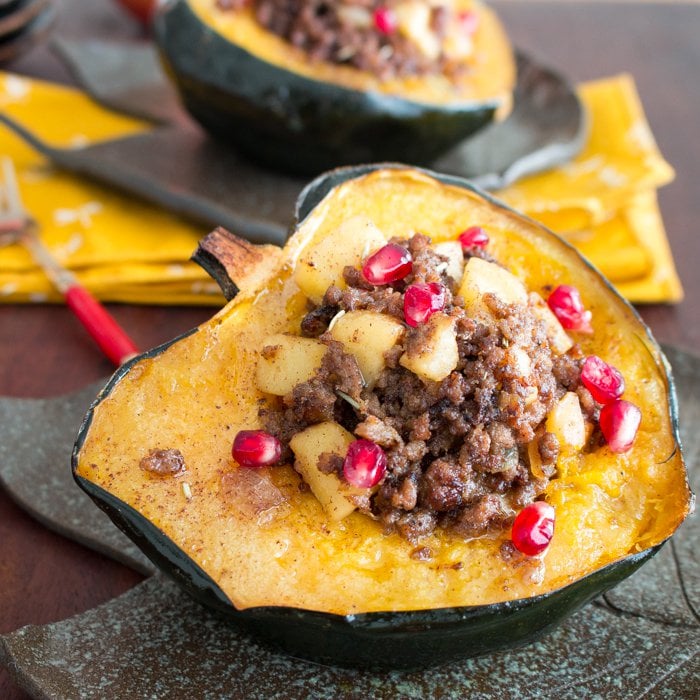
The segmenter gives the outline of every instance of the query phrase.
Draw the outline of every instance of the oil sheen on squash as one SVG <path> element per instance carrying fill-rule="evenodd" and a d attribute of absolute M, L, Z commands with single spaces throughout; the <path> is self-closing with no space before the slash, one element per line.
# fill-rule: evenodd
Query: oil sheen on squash
<path fill-rule="evenodd" d="M 286 247 L 280 268 L 265 285 L 245 289 L 209 322 L 156 357 L 138 362 L 97 407 L 77 462 L 76 473 L 112 493 L 147 517 L 211 576 L 239 609 L 257 606 L 288 606 L 344 614 L 486 604 L 538 595 L 559 588 L 607 564 L 657 544 L 669 537 L 690 510 L 690 494 L 670 415 L 668 379 L 661 356 L 636 315 L 570 247 L 534 223 L 463 188 L 442 184 L 420 171 L 380 170 L 339 185 L 312 212 Z M 264 396 L 255 387 L 255 361 L 262 339 L 276 332 L 295 332 L 307 306 L 290 274 L 302 251 L 321 240 L 348 219 L 361 214 L 368 217 L 389 237 L 424 232 L 437 241 L 452 240 L 469 225 L 483 225 L 489 232 L 492 252 L 532 289 L 546 297 L 546 290 L 562 283 L 576 286 L 592 315 L 593 334 L 576 336 L 586 354 L 599 354 L 623 372 L 628 385 L 624 396 L 642 409 L 642 423 L 632 450 L 618 455 L 605 448 L 559 460 L 558 474 L 549 484 L 545 498 L 557 511 L 554 537 L 542 559 L 534 558 L 518 566 L 504 561 L 499 551 L 509 532 L 470 541 L 458 540 L 439 530 L 421 543 L 433 551 L 433 558 L 424 562 L 410 557 L 414 546 L 397 535 L 384 535 L 376 522 L 356 512 L 342 521 L 331 521 L 311 493 L 299 489 L 299 477 L 289 465 L 268 470 L 286 501 L 257 518 L 221 480 L 236 469 L 231 457 L 231 443 L 238 430 L 259 428 L 258 407 Z M 151 449 L 179 449 L 185 459 L 186 473 L 174 478 L 154 478 L 138 466 Z"/>

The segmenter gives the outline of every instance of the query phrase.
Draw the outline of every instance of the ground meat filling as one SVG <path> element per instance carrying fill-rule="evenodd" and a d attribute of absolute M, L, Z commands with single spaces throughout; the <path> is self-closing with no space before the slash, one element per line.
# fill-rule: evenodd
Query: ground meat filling
<path fill-rule="evenodd" d="M 580 381 L 582 354 L 576 345 L 565 355 L 556 355 L 551 349 L 545 326 L 526 304 L 504 304 L 491 294 L 483 297 L 494 321 L 487 323 L 468 317 L 457 294 L 457 283 L 446 274 L 446 258 L 434 251 L 427 237 L 416 233 L 409 241 L 400 241 L 413 256 L 413 272 L 392 286 L 374 287 L 354 268 L 345 268 L 346 288 L 329 287 L 320 306 L 311 309 L 300 325 L 305 333 L 321 339 L 329 348 L 319 372 L 283 398 L 280 410 L 264 410 L 265 427 L 285 444 L 297 432 L 314 423 L 333 419 L 357 436 L 381 445 L 387 457 L 387 473 L 364 510 L 387 528 L 414 542 L 441 526 L 465 538 L 478 537 L 508 525 L 517 511 L 540 496 L 555 473 L 560 447 L 555 435 L 545 430 L 545 418 L 566 391 L 578 392 L 585 418 L 594 419 L 595 404 Z M 331 318 L 340 311 L 371 310 L 403 319 L 403 291 L 415 282 L 439 282 L 447 288 L 444 312 L 455 319 L 459 357 L 457 367 L 442 381 L 425 381 L 398 363 L 401 355 L 412 348 L 419 350 L 425 340 L 426 324 L 407 329 L 402 341 L 385 355 L 386 366 L 371 390 L 364 386 L 356 361 L 326 331 Z M 341 471 L 339 459 L 323 458 L 322 472 Z M 534 440 L 540 460 L 537 469 L 531 469 L 528 448 Z M 467 258 L 477 251 L 464 251 Z"/>
<path fill-rule="evenodd" d="M 140 461 L 140 468 L 152 474 L 160 476 L 171 476 L 178 475 L 186 469 L 183 454 L 177 449 L 153 449 L 144 457 Z"/>
<path fill-rule="evenodd" d="M 238 10 L 251 5 L 257 21 L 267 29 L 305 52 L 312 60 L 348 65 L 373 74 L 381 79 L 437 73 L 451 75 L 465 71 L 464 64 L 449 60 L 443 52 L 421 50 L 419 44 L 375 17 L 377 13 L 392 13 L 403 0 L 347 0 L 336 2 L 325 0 L 215 0 L 221 10 Z M 430 43 L 440 47 L 451 24 L 460 21 L 447 3 L 428 6 L 426 15 L 421 19 L 425 24 L 424 33 L 428 35 Z"/>

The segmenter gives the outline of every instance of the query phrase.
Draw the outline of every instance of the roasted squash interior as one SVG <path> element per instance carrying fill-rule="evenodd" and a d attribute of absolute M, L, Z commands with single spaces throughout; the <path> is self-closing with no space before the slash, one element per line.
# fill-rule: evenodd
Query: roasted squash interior
<path fill-rule="evenodd" d="M 480 102 L 490 100 L 507 105 L 515 82 L 515 64 L 509 40 L 500 22 L 493 11 L 479 4 L 480 25 L 475 37 L 473 68 L 456 84 L 444 77 L 437 75 L 410 77 L 382 81 L 367 73 L 348 66 L 312 61 L 301 51 L 267 30 L 256 21 L 251 10 L 224 12 L 217 9 L 213 0 L 189 0 L 192 9 L 202 21 L 236 45 L 262 60 L 279 67 L 314 80 L 332 83 L 356 90 L 371 91 L 399 96 L 411 101 L 439 104 Z M 474 3 L 465 3 L 466 8 Z"/>
<path fill-rule="evenodd" d="M 247 288 L 207 323 L 157 356 L 137 362 L 98 406 L 77 459 L 76 474 L 110 492 L 150 520 L 213 578 L 236 607 L 287 606 L 344 614 L 486 604 L 538 595 L 559 588 L 613 561 L 658 544 L 670 536 L 689 511 L 690 495 L 669 408 L 670 391 L 662 356 L 633 312 L 570 247 L 538 225 L 461 187 L 446 185 L 414 170 L 381 170 L 346 182 L 333 190 L 304 221 L 283 252 L 279 268 L 264 282 Z M 545 496 L 558 512 L 554 537 L 544 556 L 515 564 L 504 561 L 498 551 L 508 532 L 466 542 L 438 530 L 425 541 L 435 555 L 428 562 L 410 558 L 414 546 L 397 535 L 384 535 L 376 522 L 356 512 L 340 522 L 331 520 L 289 465 L 267 469 L 286 501 L 275 509 L 257 515 L 228 478 L 237 468 L 231 457 L 231 443 L 238 430 L 259 427 L 258 410 L 267 397 L 256 388 L 255 368 L 262 339 L 276 332 L 297 333 L 307 305 L 291 274 L 301 254 L 355 215 L 366 215 L 389 237 L 424 232 L 436 241 L 451 240 L 469 224 L 488 227 L 493 253 L 532 290 L 546 295 L 546 287 L 569 283 L 580 289 L 586 307 L 593 312 L 593 335 L 575 337 L 586 353 L 598 354 L 623 371 L 628 385 L 624 396 L 642 409 L 642 423 L 632 450 L 616 455 L 606 448 L 561 459 Z M 143 457 L 153 449 L 180 449 L 187 471 L 173 478 L 153 477 L 138 466 Z"/>

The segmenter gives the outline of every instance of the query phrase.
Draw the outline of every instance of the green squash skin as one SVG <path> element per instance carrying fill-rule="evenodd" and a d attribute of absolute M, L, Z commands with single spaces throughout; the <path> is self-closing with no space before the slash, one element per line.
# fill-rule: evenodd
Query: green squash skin
<path fill-rule="evenodd" d="M 95 484 L 76 476 L 77 483 L 129 538 L 134 541 L 157 567 L 167 574 L 196 600 L 249 632 L 272 648 L 295 657 L 325 664 L 372 670 L 406 670 L 426 668 L 519 646 L 533 641 L 591 600 L 631 575 L 660 549 L 659 545 L 611 564 L 557 591 L 527 599 L 489 605 L 404 612 L 369 613 L 345 616 L 284 607 L 258 607 L 240 611 L 233 607 L 216 583 L 171 540 L 137 511 Z"/>
<path fill-rule="evenodd" d="M 346 616 L 286 607 L 271 606 L 237 610 L 212 578 L 170 539 L 137 511 L 108 492 L 76 474 L 79 453 L 87 435 L 95 407 L 110 394 L 114 386 L 142 359 L 156 357 L 185 336 L 181 336 L 130 361 L 118 370 L 94 402 L 82 424 L 73 451 L 73 475 L 78 484 L 127 536 L 131 538 L 158 567 L 176 581 L 195 599 L 244 628 L 269 645 L 292 656 L 330 665 L 377 670 L 426 668 L 519 646 L 534 641 L 584 605 L 628 577 L 659 551 L 665 542 L 613 562 L 557 590 L 529 598 L 487 605 L 398 612 L 391 611 L 366 613 Z M 318 177 L 303 190 L 297 203 L 296 218 L 298 227 L 332 188 L 379 169 L 407 167 L 399 164 L 378 164 L 338 169 Z M 677 444 L 680 448 L 676 395 L 670 365 L 640 318 L 640 329 L 646 329 L 645 341 L 659 351 L 667 381 L 671 422 Z M 425 174 L 445 184 L 461 187 L 480 196 L 502 210 L 522 216 L 463 179 L 423 170 Z M 608 284 L 611 295 L 620 295 Z"/>
<path fill-rule="evenodd" d="M 160 9 L 154 21 L 154 35 L 165 67 L 173 79 L 187 110 L 211 133 L 230 142 L 251 159 L 288 172 L 312 175 L 336 166 L 383 160 L 394 160 L 426 165 L 457 143 L 491 122 L 500 104 L 496 101 L 448 106 L 423 104 L 389 95 L 359 91 L 305 77 L 272 65 L 233 44 L 199 19 L 185 0 L 174 0 Z"/>

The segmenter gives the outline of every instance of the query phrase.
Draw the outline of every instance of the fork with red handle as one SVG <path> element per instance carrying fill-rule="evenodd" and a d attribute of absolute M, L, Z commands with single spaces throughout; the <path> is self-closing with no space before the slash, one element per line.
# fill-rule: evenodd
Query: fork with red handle
<path fill-rule="evenodd" d="M 14 164 L 10 158 L 3 156 L 1 165 L 2 175 L 0 179 L 0 246 L 15 243 L 22 244 L 29 252 L 35 261 L 43 270 L 52 283 L 65 299 L 67 304 L 107 357 L 118 366 L 138 353 L 135 344 L 104 307 L 77 279 L 72 273 L 60 265 L 38 235 L 38 228 L 36 223 L 24 208 L 20 196 Z"/>

